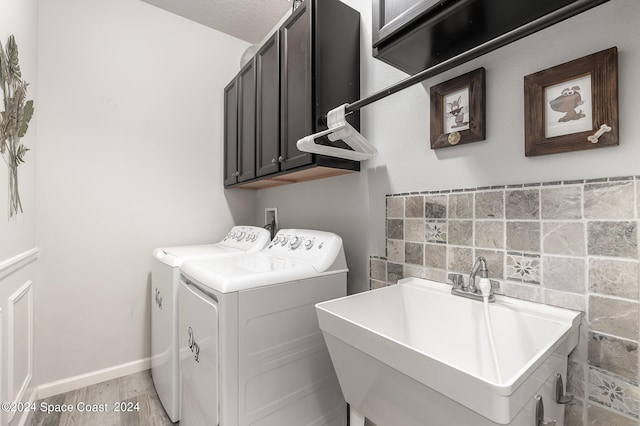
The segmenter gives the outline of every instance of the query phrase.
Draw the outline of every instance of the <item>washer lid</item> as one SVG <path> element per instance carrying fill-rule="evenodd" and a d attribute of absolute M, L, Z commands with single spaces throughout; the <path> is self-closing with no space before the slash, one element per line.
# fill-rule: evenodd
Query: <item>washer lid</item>
<path fill-rule="evenodd" d="M 242 254 L 245 251 L 236 248 L 225 246 L 217 243 L 215 244 L 210 244 L 161 248 L 153 250 L 152 256 L 163 263 L 172 267 L 179 267 L 185 260 L 206 257 L 225 257 Z"/>
<path fill-rule="evenodd" d="M 248 252 L 256 252 L 261 250 L 269 244 L 270 240 L 270 232 L 263 228 L 251 226 L 234 226 L 220 242 L 212 244 L 208 244 L 162 248 L 155 249 L 152 253 L 153 257 L 172 267 L 179 267 L 186 259 L 210 257 L 225 257 Z"/>
<path fill-rule="evenodd" d="M 340 273 L 346 273 L 348 269 L 337 269 L 325 272 L 319 272 L 311 265 L 274 257 L 263 252 L 249 254 L 244 254 L 225 259 L 214 258 L 187 260 L 181 266 L 182 273 L 190 279 L 202 285 L 222 293 L 228 293 L 281 283 Z"/>

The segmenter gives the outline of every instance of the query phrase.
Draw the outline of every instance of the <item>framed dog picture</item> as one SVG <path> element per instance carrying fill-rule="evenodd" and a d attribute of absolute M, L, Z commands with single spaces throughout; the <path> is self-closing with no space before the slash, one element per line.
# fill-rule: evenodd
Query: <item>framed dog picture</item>
<path fill-rule="evenodd" d="M 431 148 L 435 149 L 484 140 L 485 136 L 485 68 L 480 68 L 439 84 L 430 88 L 430 132 Z"/>
<path fill-rule="evenodd" d="M 607 146 L 618 145 L 617 64 L 617 48 L 613 47 L 524 77 L 525 97 L 525 156 L 534 156 L 597 148 Z"/>

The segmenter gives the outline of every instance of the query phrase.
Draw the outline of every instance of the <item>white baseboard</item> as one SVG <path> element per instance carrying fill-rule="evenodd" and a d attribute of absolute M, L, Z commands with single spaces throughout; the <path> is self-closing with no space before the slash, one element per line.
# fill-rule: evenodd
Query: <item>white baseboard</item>
<path fill-rule="evenodd" d="M 109 380 L 136 373 L 147 370 L 151 368 L 151 362 L 149 357 L 141 360 L 136 361 L 72 377 L 41 385 L 38 386 L 38 399 L 42 399 L 59 394 L 64 393 Z"/>
<path fill-rule="evenodd" d="M 29 424 L 30 416 L 34 415 L 34 410 L 23 410 L 21 417 L 17 423 L 17 426 L 24 426 Z M 38 394 L 38 389 L 34 387 L 31 393 L 27 402 L 30 406 L 36 403 L 37 398 Z M 15 417 L 14 420 L 15 422 Z"/>

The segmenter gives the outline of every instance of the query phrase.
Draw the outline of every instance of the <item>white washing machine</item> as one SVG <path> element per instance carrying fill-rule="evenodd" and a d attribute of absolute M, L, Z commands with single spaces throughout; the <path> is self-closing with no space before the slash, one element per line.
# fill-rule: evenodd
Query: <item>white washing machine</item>
<path fill-rule="evenodd" d="M 151 330 L 152 368 L 152 378 L 159 397 L 170 419 L 174 422 L 180 420 L 180 379 L 178 349 L 178 307 L 179 267 L 185 259 L 206 258 L 226 258 L 244 253 L 258 251 L 266 247 L 270 240 L 270 232 L 262 228 L 249 226 L 234 226 L 221 242 L 213 244 L 186 246 L 155 249 L 152 254 Z"/>
<path fill-rule="evenodd" d="M 228 260 L 210 259 L 183 262 L 179 298 L 179 313 L 180 365 L 182 377 L 182 411 L 181 426 L 197 425 L 244 426 L 346 426 L 346 405 L 318 324 L 314 306 L 319 302 L 345 296 L 347 268 L 341 238 L 334 234 L 320 231 L 288 229 L 279 231 L 270 245 L 260 252 L 238 256 Z"/>

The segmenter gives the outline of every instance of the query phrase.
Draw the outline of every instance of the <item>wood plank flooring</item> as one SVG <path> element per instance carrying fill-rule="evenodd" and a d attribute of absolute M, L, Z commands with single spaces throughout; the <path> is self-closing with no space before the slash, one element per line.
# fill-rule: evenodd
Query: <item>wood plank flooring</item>
<path fill-rule="evenodd" d="M 37 401 L 38 410 L 30 416 L 27 426 L 164 426 L 174 425 L 167 416 L 157 395 L 151 378 L 150 371 L 145 371 L 80 389 Z M 59 410 L 50 413 L 40 410 L 43 403 L 45 407 L 54 409 L 63 405 L 69 405 L 74 409 L 70 412 L 63 412 Z M 85 407 L 94 408 L 103 411 L 93 412 L 87 411 Z"/>

